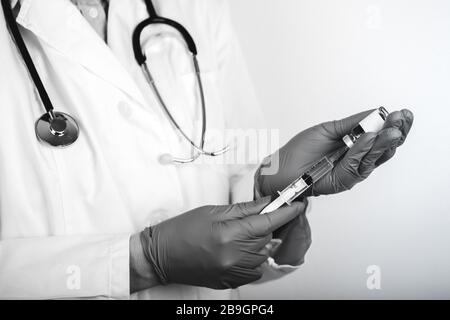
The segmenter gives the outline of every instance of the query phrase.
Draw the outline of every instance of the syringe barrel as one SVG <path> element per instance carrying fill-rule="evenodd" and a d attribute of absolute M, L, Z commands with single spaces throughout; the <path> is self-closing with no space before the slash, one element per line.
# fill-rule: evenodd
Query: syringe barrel
<path fill-rule="evenodd" d="M 310 178 L 305 174 L 304 174 L 293 182 L 281 192 L 277 192 L 279 193 L 280 198 L 282 198 L 284 202 L 288 204 L 288 205 L 299 196 L 305 192 L 312 184 L 312 182 Z"/>
<path fill-rule="evenodd" d="M 265 214 L 273 211 L 281 207 L 285 203 L 289 205 L 297 198 L 303 194 L 312 186 L 314 182 L 319 180 L 327 173 L 331 171 L 333 167 L 333 163 L 326 156 L 319 161 L 313 165 L 310 169 L 301 176 L 295 180 L 281 192 L 278 192 L 279 196 L 265 208 L 260 214 Z"/>
<path fill-rule="evenodd" d="M 323 157 L 323 158 L 312 166 L 308 171 L 298 178 L 293 182 L 286 188 L 281 192 L 279 192 L 280 195 L 287 204 L 289 204 L 301 195 L 311 187 L 314 183 L 322 178 L 326 174 L 332 170 L 333 164 L 327 157 Z"/>

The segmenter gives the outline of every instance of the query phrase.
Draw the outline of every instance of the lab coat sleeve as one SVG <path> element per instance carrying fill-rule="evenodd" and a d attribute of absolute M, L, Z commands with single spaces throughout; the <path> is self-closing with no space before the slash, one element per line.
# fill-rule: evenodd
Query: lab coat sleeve
<path fill-rule="evenodd" d="M 238 154 L 247 154 L 246 163 L 235 163 L 229 166 L 231 193 L 231 199 L 233 203 L 253 200 L 255 193 L 254 177 L 263 158 L 279 149 L 279 145 L 270 140 L 274 138 L 273 132 L 267 126 L 255 93 L 254 89 L 239 43 L 237 36 L 233 28 L 230 16 L 230 11 L 226 0 L 218 0 L 214 3 L 220 6 L 216 20 L 215 37 L 217 46 L 219 85 L 228 127 L 237 132 L 233 146 Z M 271 257 L 263 266 L 264 274 L 259 283 L 277 279 L 299 268 L 301 266 L 278 265 Z M 251 143 L 242 145 L 246 137 L 254 137 L 258 138 Z M 252 150 L 248 148 L 257 148 Z"/>
<path fill-rule="evenodd" d="M 30 238 L 8 239 L 0 241 L 0 299 L 52 299 L 75 298 L 129 298 L 129 235 L 83 236 L 57 236 Z"/>

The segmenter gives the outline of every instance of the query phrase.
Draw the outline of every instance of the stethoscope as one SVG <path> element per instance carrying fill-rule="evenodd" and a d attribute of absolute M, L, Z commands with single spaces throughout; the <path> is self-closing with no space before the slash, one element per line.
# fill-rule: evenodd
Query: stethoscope
<path fill-rule="evenodd" d="M 145 77 L 164 112 L 171 123 L 184 139 L 192 146 L 193 150 L 192 155 L 186 158 L 178 157 L 166 154 L 159 160 L 164 163 L 178 163 L 180 164 L 193 162 L 202 155 L 214 157 L 224 154 L 229 150 L 229 145 L 217 151 L 211 152 L 204 149 L 206 130 L 206 104 L 199 64 L 197 58 L 197 50 L 195 42 L 189 33 L 182 25 L 175 21 L 159 16 L 156 12 L 151 0 L 144 0 L 150 17 L 138 24 L 133 33 L 132 37 L 132 41 L 135 59 L 141 68 Z M 202 120 L 202 127 L 200 145 L 196 144 L 184 131 L 172 115 L 160 93 L 148 66 L 146 57 L 142 50 L 140 41 L 142 33 L 148 25 L 161 24 L 170 26 L 180 33 L 191 55 L 201 102 Z M 35 130 L 37 138 L 42 143 L 55 147 L 65 147 L 71 145 L 78 139 L 80 130 L 75 118 L 66 113 L 55 111 L 51 100 L 39 75 L 29 52 L 21 35 L 11 7 L 10 0 L 1 0 L 5 18 L 12 36 L 24 61 L 30 75 L 46 111 L 35 123 Z"/>

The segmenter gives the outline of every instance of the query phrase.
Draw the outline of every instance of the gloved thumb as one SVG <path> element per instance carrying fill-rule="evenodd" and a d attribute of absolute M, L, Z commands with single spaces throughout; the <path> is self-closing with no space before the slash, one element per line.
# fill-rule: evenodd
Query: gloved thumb
<path fill-rule="evenodd" d="M 340 192 L 351 189 L 352 187 L 363 179 L 360 174 L 360 165 L 362 160 L 369 152 L 373 146 L 377 136 L 377 133 L 366 133 L 361 136 L 353 146 L 346 154 L 343 159 L 339 161 L 334 170 L 332 175 L 329 176 L 329 179 L 322 179 L 318 181 L 316 188 L 322 187 L 322 184 L 326 184 L 323 187 L 327 188 L 327 186 L 333 186 L 333 190 L 328 193 L 333 193 Z"/>
<path fill-rule="evenodd" d="M 363 158 L 371 149 L 376 141 L 377 135 L 376 133 L 364 133 L 346 154 L 340 162 L 346 166 L 350 166 L 354 168 L 358 168 L 360 163 Z"/>
<path fill-rule="evenodd" d="M 384 155 L 387 150 L 393 147 L 396 147 L 398 143 L 402 137 L 401 131 L 395 128 L 388 128 L 382 130 L 379 134 L 373 146 L 367 155 L 365 155 L 361 162 L 359 169 L 360 174 L 364 178 L 368 177 L 373 170 L 377 167 L 377 162 L 380 157 Z"/>
<path fill-rule="evenodd" d="M 289 222 L 295 218 L 301 213 L 305 211 L 306 207 L 305 203 L 299 201 L 295 201 L 289 206 L 284 206 L 276 210 L 266 214 L 262 215 L 255 215 L 249 216 L 243 219 L 246 223 L 247 228 L 249 233 L 254 236 L 261 237 L 266 236 Z"/>
<path fill-rule="evenodd" d="M 238 219 L 253 215 L 257 215 L 270 203 L 271 197 L 267 196 L 256 200 L 255 201 L 239 203 L 232 205 L 229 209 L 224 212 L 224 217 L 227 219 Z"/>

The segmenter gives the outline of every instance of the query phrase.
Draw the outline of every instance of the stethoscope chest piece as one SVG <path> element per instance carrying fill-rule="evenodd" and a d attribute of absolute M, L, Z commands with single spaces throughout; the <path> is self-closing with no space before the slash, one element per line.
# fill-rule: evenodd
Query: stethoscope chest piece
<path fill-rule="evenodd" d="M 44 113 L 36 122 L 35 127 L 36 135 L 39 141 L 40 141 L 54 147 L 63 147 L 68 146 L 75 142 L 79 135 L 79 128 L 74 118 L 67 114 L 60 112 Z"/>

